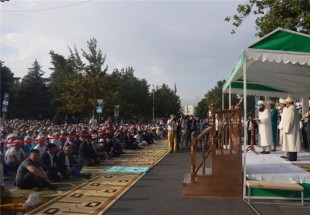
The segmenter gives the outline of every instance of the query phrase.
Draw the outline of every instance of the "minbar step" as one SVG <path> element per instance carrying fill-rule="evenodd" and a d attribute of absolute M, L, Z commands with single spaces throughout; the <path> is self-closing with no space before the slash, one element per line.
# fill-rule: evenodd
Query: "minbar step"
<path fill-rule="evenodd" d="M 199 169 L 199 170 L 196 175 L 195 178 L 195 183 L 197 182 L 197 178 L 203 176 L 201 177 L 205 176 L 209 176 L 212 175 L 212 169 L 210 168 L 205 168 L 205 173 L 203 173 L 203 169 Z M 186 173 L 183 180 L 183 184 L 186 184 L 191 183 L 191 173 Z"/>
<path fill-rule="evenodd" d="M 220 197 L 229 198 L 242 198 L 242 174 L 236 174 L 234 173 L 230 174 L 216 175 L 218 176 L 210 175 L 204 175 L 202 176 L 196 175 L 195 179 L 195 183 L 191 183 L 190 178 L 191 174 L 189 172 L 184 178 L 182 189 L 182 195 L 185 197 L 194 197 L 217 198 L 222 198 Z"/>

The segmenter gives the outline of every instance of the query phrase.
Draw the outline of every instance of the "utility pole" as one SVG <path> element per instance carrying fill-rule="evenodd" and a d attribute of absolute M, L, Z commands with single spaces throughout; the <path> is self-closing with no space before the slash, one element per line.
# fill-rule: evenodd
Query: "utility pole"
<path fill-rule="evenodd" d="M 153 87 L 152 92 L 153 90 L 153 122 L 155 122 L 154 109 L 154 93 L 155 95 L 154 85 L 152 85 Z"/>

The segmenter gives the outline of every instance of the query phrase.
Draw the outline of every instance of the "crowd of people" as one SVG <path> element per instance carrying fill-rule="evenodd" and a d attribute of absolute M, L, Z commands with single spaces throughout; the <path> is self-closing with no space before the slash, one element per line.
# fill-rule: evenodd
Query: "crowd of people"
<path fill-rule="evenodd" d="M 21 189 L 33 189 L 38 190 L 46 188 L 56 190 L 53 182 L 61 181 L 73 177 L 81 177 L 90 178 L 91 174 L 82 173 L 83 166 L 88 166 L 99 165 L 116 156 L 120 156 L 124 153 L 126 149 L 141 149 L 157 140 L 165 137 L 165 131 L 166 127 L 164 122 L 154 123 L 133 123 L 129 124 L 121 123 L 116 123 L 109 119 L 100 124 L 98 122 L 94 115 L 88 123 L 71 124 L 67 123 L 59 125 L 55 125 L 48 120 L 40 121 L 34 120 L 6 119 L 1 119 L 1 124 L 0 133 L 1 137 L 0 160 L 0 181 L 1 189 L 4 189 L 4 180 L 12 173 L 16 174 L 15 185 Z"/>

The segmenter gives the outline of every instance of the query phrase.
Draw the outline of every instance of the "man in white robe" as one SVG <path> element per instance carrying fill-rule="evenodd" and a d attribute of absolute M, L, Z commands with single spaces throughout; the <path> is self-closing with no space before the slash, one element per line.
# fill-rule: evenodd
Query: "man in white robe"
<path fill-rule="evenodd" d="M 279 126 L 280 131 L 281 129 L 282 137 L 282 151 L 287 152 L 288 156 L 287 160 L 290 161 L 296 161 L 297 159 L 297 154 L 300 150 L 300 136 L 299 131 L 300 133 L 299 122 L 299 114 L 297 109 L 294 105 L 295 99 L 293 96 L 288 96 L 286 100 L 285 100 L 287 105 L 287 109 L 283 115 L 281 122 L 282 122 L 281 126 Z"/>
<path fill-rule="evenodd" d="M 283 144 L 283 118 L 285 113 L 287 109 L 285 99 L 281 98 L 279 100 L 280 116 L 280 121 L 278 125 L 279 135 L 279 144 L 282 148 Z M 281 157 L 285 159 L 289 157 L 288 156 L 286 152 L 285 155 L 281 156 Z"/>
<path fill-rule="evenodd" d="M 271 119 L 269 114 L 269 110 L 265 108 L 265 104 L 263 101 L 259 101 L 258 104 L 259 111 L 258 114 L 258 119 L 256 119 L 257 124 L 258 123 L 260 142 L 260 146 L 261 146 L 263 150 L 261 153 L 262 154 L 270 154 L 270 150 L 272 143 L 272 130 Z"/>

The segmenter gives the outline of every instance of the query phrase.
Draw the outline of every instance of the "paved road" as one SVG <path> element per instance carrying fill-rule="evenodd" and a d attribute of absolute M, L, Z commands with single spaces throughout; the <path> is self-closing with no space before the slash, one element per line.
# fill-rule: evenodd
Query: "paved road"
<path fill-rule="evenodd" d="M 184 153 L 170 154 L 168 155 L 162 160 L 147 174 L 139 181 L 112 206 L 104 213 L 108 215 L 138 215 L 142 214 L 151 215 L 189 215 L 193 214 L 198 215 L 250 215 L 257 214 L 241 199 L 217 199 L 195 198 L 185 198 L 181 196 L 183 176 L 190 171 L 190 156 L 189 152 L 182 152 Z M 308 201 L 305 206 L 272 204 L 254 204 L 254 206 L 259 213 L 265 215 L 290 215 L 294 214 L 303 215 L 310 215 L 310 202 Z M 300 202 L 292 202 L 296 204 Z M 269 202 L 275 202 L 270 200 L 269 200 Z M 283 202 L 288 203 L 288 201 Z"/>

